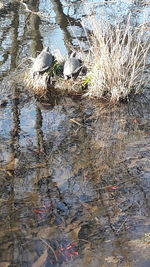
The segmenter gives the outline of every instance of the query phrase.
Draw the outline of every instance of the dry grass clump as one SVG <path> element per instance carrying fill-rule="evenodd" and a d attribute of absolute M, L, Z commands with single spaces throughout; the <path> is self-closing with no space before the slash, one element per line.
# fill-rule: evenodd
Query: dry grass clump
<path fill-rule="evenodd" d="M 90 52 L 88 57 L 85 57 L 85 62 L 88 67 L 88 70 L 85 82 L 88 81 L 88 89 L 86 94 L 90 97 L 109 97 L 113 101 L 118 101 L 121 99 L 125 99 L 132 92 L 137 93 L 148 83 L 148 78 L 145 73 L 146 67 L 146 63 L 148 52 L 150 48 L 150 44 L 148 39 L 144 38 L 145 31 L 144 30 L 144 24 L 137 27 L 132 27 L 129 16 L 125 25 L 120 24 L 122 23 L 112 26 L 106 21 L 100 20 L 100 22 L 93 18 L 90 23 L 92 34 L 89 39 Z"/>
<path fill-rule="evenodd" d="M 48 75 L 49 74 L 45 73 L 41 75 L 36 75 L 38 76 L 34 77 L 32 72 L 29 70 L 31 69 L 27 70 L 24 74 L 24 79 L 23 79 L 27 89 L 31 92 L 38 96 L 43 96 L 47 93 L 48 87 L 48 82 L 47 84 L 48 79 Z"/>
<path fill-rule="evenodd" d="M 44 97 L 50 92 L 54 94 L 64 95 L 66 94 L 73 95 L 77 95 L 81 94 L 83 85 L 82 84 L 82 80 L 81 82 L 80 78 L 76 80 L 69 79 L 71 80 L 64 80 L 64 78 L 58 75 L 54 74 L 51 77 L 51 73 L 47 72 L 40 74 L 35 75 L 37 76 L 32 75 L 34 74 L 29 70 L 24 73 L 24 77 L 23 79 L 26 87 L 28 91 L 32 93 L 38 97 Z"/>
<path fill-rule="evenodd" d="M 55 60 L 51 68 L 44 72 L 39 73 L 38 71 L 36 74 L 32 68 L 32 64 L 30 64 L 30 66 L 24 71 L 22 79 L 25 85 L 27 90 L 32 93 L 38 97 L 45 97 L 49 91 L 54 91 L 55 87 L 55 76 L 60 75 L 63 62 L 63 58 L 59 50 L 57 48 L 56 50 L 52 52 L 52 53 L 55 58 Z M 32 59 L 32 63 L 34 62 L 34 59 Z"/>
<path fill-rule="evenodd" d="M 84 88 L 83 84 L 82 79 L 83 78 L 79 77 L 78 78 L 74 80 L 74 79 L 65 80 L 62 78 L 57 78 L 55 86 L 56 86 L 56 87 L 63 96 L 63 94 L 72 95 L 79 95 L 83 94 Z"/>
<path fill-rule="evenodd" d="M 124 23 L 119 23 L 112 26 L 108 21 L 101 19 L 99 20 L 88 18 L 88 24 L 90 20 L 90 34 L 85 27 L 85 23 L 83 23 L 88 42 L 88 54 L 85 54 L 82 49 L 77 55 L 83 62 L 83 69 L 87 70 L 79 75 L 76 79 L 64 80 L 63 73 L 64 58 L 58 49 L 53 52 L 55 59 L 53 66 L 46 72 L 35 76 L 32 72 L 32 66 L 26 73 L 24 78 L 27 88 L 37 96 L 44 96 L 50 91 L 55 92 L 61 95 L 66 94 L 70 94 L 74 95 L 83 94 L 89 97 L 106 98 L 112 101 L 118 101 L 122 99 L 126 99 L 132 92 L 137 93 L 143 89 L 149 81 L 148 73 L 146 71 L 147 58 L 150 47 L 149 37 L 146 30 L 146 23 L 135 27 L 131 23 L 130 15 Z"/>
<path fill-rule="evenodd" d="M 55 52 L 55 60 L 52 67 L 50 69 L 43 73 L 36 73 L 35 75 L 33 69 L 32 71 L 32 66 L 27 69 L 24 73 L 23 80 L 26 87 L 28 91 L 41 98 L 47 96 L 49 93 L 62 95 L 67 94 L 73 95 L 77 95 L 81 94 L 83 86 L 82 84 L 82 80 L 81 78 L 65 80 L 63 76 L 63 70 L 64 60 L 65 60 L 58 49 L 57 50 L 57 55 Z"/>
<path fill-rule="evenodd" d="M 65 94 L 74 95 L 78 95 L 82 93 L 83 91 L 84 85 L 82 82 L 82 77 L 80 77 L 80 76 L 75 79 L 73 79 L 65 80 L 63 74 L 63 69 L 64 63 L 66 59 L 61 53 L 59 49 L 55 49 L 54 51 L 53 49 L 53 55 L 55 56 L 56 60 L 56 67 L 54 72 L 55 80 L 55 88 L 59 91 L 61 95 Z M 73 48 L 72 46 L 71 49 L 74 52 L 76 52 Z M 57 70 L 60 68 L 60 71 Z M 77 56 L 78 58 L 78 55 Z"/>

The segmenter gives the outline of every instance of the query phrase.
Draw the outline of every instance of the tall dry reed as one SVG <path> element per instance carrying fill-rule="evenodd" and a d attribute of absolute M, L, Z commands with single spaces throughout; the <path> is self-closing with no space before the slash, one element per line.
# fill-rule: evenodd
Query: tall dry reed
<path fill-rule="evenodd" d="M 86 94 L 90 97 L 109 97 L 113 101 L 117 101 L 121 99 L 127 98 L 131 92 L 138 93 L 148 82 L 148 76 L 145 71 L 146 71 L 146 64 L 148 53 L 150 49 L 150 43 L 145 33 L 145 24 L 134 27 L 130 24 L 132 23 L 129 16 L 126 22 L 123 26 L 121 23 L 114 26 L 112 26 L 106 21 L 102 20 L 90 19 L 90 25 L 91 33 L 90 38 L 87 33 L 87 37 L 89 42 L 89 56 L 84 57 L 85 63 L 88 67 L 88 71 L 85 79 L 88 83 L 88 90 Z M 85 30 L 85 23 L 83 26 Z"/>

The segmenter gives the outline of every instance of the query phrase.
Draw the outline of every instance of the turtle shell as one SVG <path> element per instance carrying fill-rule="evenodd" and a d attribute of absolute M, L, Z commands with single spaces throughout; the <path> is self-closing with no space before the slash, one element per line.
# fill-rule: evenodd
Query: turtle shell
<path fill-rule="evenodd" d="M 49 51 L 48 47 L 44 48 L 41 52 L 35 59 L 33 64 L 32 69 L 35 72 L 43 72 L 50 68 L 52 64 L 54 59 L 52 55 Z"/>
<path fill-rule="evenodd" d="M 64 65 L 63 73 L 65 77 L 69 76 L 69 77 L 77 73 L 79 73 L 77 72 L 81 69 L 82 65 L 82 61 L 79 59 L 71 55 L 65 62 Z"/>

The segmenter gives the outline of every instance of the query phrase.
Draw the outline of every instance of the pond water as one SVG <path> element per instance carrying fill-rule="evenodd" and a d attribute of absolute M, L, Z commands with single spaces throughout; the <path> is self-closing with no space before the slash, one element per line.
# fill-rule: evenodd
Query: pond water
<path fill-rule="evenodd" d="M 78 46 L 77 37 L 84 43 L 85 35 L 80 23 L 80 19 L 90 12 L 102 12 L 111 22 L 115 16 L 123 17 L 131 10 L 140 23 L 149 16 L 150 6 L 148 1 L 67 1 L 52 0 L 26 1 L 28 7 L 20 1 L 6 1 L 0 2 L 0 37 L 1 41 L 0 54 L 1 89 L 0 100 L 0 231 L 0 267 L 16 267 L 87 266 L 131 266 L 146 267 L 150 266 L 150 125 L 150 92 L 148 87 L 139 95 L 133 96 L 128 103 L 122 103 L 115 105 L 85 98 L 64 96 L 57 99 L 52 99 L 50 104 L 37 102 L 22 85 L 17 83 L 17 71 L 26 57 L 33 57 L 45 46 L 60 49 L 61 53 L 66 54 L 71 45 Z M 33 11 L 38 13 L 28 12 L 27 7 Z"/>

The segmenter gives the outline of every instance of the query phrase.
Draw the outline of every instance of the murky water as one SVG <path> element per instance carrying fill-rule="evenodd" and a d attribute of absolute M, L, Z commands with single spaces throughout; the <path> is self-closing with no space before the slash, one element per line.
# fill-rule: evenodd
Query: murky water
<path fill-rule="evenodd" d="M 91 2 L 95 11 L 100 10 L 106 13 L 109 19 L 113 19 L 112 14 L 119 14 L 126 15 L 131 8 L 140 21 L 149 15 L 149 5 L 140 1 L 129 1 L 113 3 L 109 1 L 73 1 L 54 1 L 42 0 L 40 1 L 28 1 L 28 8 L 39 13 L 35 14 L 28 12 L 23 4 L 15 1 L 10 2 L 6 1 L 0 2 L 0 23 L 1 35 L 0 60 L 1 68 L 0 123 L 0 244 L 0 267 L 32 267 L 69 266 L 137 266 L 142 267 L 150 266 L 150 112 L 150 93 L 148 87 L 141 95 L 133 97 L 129 103 L 123 103 L 118 106 L 87 99 L 64 97 L 52 100 L 50 105 L 37 102 L 26 90 L 23 86 L 15 81 L 17 70 L 25 57 L 35 56 L 45 45 L 58 48 L 65 54 L 70 44 L 78 45 L 75 36 L 80 36 L 84 39 L 84 33 L 78 19 L 85 16 L 85 5 L 87 13 L 91 11 Z"/>

